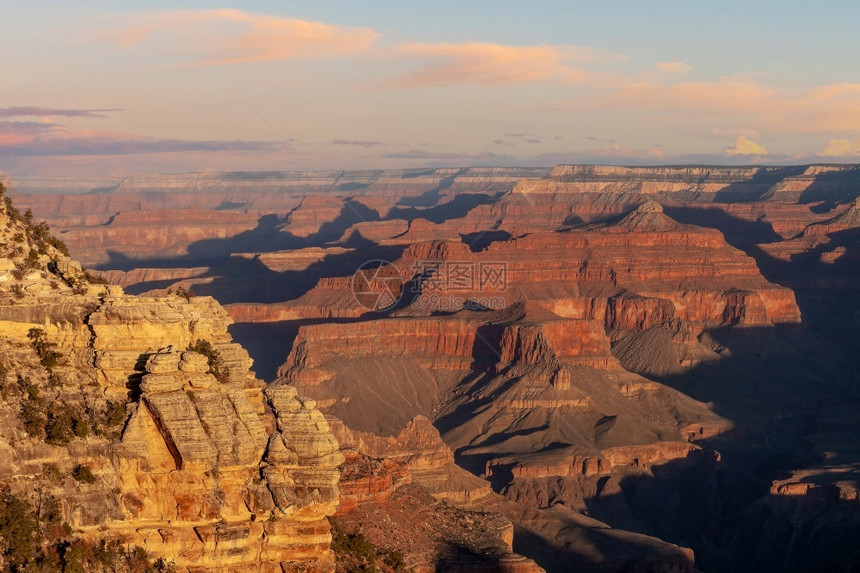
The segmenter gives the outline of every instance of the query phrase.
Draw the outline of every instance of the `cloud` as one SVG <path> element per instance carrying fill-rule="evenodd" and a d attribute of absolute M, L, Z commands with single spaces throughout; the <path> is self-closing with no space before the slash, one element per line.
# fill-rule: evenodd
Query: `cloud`
<path fill-rule="evenodd" d="M 626 83 L 620 92 L 609 96 L 607 103 L 615 105 L 645 107 L 655 107 L 671 110 L 681 109 L 702 112 L 735 113 L 763 107 L 768 102 L 773 103 L 778 91 L 775 87 L 765 86 L 743 78 L 730 78 L 713 82 L 703 81 L 668 84 L 652 82 Z"/>
<path fill-rule="evenodd" d="M 615 144 L 617 140 L 610 138 L 599 138 L 595 136 L 579 136 L 578 139 L 583 140 L 595 142 L 611 144 Z M 561 138 L 556 138 L 559 139 Z"/>
<path fill-rule="evenodd" d="M 809 87 L 769 85 L 743 76 L 735 76 L 712 81 L 668 83 L 652 82 L 629 82 L 623 77 L 616 77 L 612 80 L 618 89 L 611 94 L 612 86 L 604 86 L 605 94 L 590 100 L 581 100 L 578 105 L 582 107 L 595 106 L 642 110 L 652 110 L 676 116 L 683 114 L 711 121 L 715 118 L 728 118 L 755 131 L 772 133 L 860 131 L 860 83 L 846 83 Z"/>
<path fill-rule="evenodd" d="M 56 116 L 98 118 L 106 117 L 104 113 L 111 112 L 122 111 L 121 109 L 113 108 L 89 109 L 67 109 L 31 106 L 18 106 L 12 107 L 0 108 L 0 117 L 4 118 L 33 116 L 44 117 Z"/>
<path fill-rule="evenodd" d="M 757 130 L 749 128 L 731 128 L 727 129 L 723 128 L 715 127 L 708 134 L 712 136 L 721 138 L 743 136 L 750 138 L 756 138 L 760 135 Z"/>
<path fill-rule="evenodd" d="M 542 143 L 542 141 L 540 139 L 536 138 L 529 138 L 525 140 L 527 143 L 538 144 Z"/>
<path fill-rule="evenodd" d="M 356 140 L 336 139 L 331 140 L 331 144 L 335 145 L 356 146 L 360 146 L 369 148 L 375 146 L 384 145 L 384 143 L 380 141 Z"/>
<path fill-rule="evenodd" d="M 395 51 L 407 56 L 430 60 L 432 63 L 389 83 L 389 87 L 404 88 L 439 87 L 459 85 L 506 86 L 546 81 L 569 83 L 583 81 L 587 76 L 586 72 L 574 66 L 574 62 L 581 62 L 594 57 L 595 50 L 566 46 L 539 45 L 535 46 L 516 46 L 487 43 L 434 44 L 426 43 L 413 43 L 396 46 Z"/>
<path fill-rule="evenodd" d="M 149 138 L 139 137 L 129 134 L 105 132 L 95 132 L 87 130 L 72 130 L 55 123 L 0 121 L 0 157 L 21 156 L 78 156 L 101 155 L 124 155 L 158 153 L 232 151 L 271 151 L 283 149 L 281 142 L 254 141 L 238 141 L 188 140 Z"/>
<path fill-rule="evenodd" d="M 665 73 L 684 73 L 690 71 L 693 67 L 680 61 L 674 61 L 672 62 L 657 62 L 655 65 L 657 71 Z"/>
<path fill-rule="evenodd" d="M 454 161 L 458 162 L 467 161 L 479 161 L 490 165 L 492 161 L 496 160 L 508 162 L 514 156 L 485 152 L 474 154 L 459 152 L 435 152 L 412 149 L 408 151 L 391 153 L 383 155 L 382 158 L 397 159 L 428 160 L 433 160 Z"/>
<path fill-rule="evenodd" d="M 411 149 L 411 150 L 399 152 L 394 152 L 383 155 L 384 158 L 401 159 L 460 159 L 472 157 L 471 155 L 466 153 L 444 152 L 436 152 Z"/>
<path fill-rule="evenodd" d="M 352 28 L 270 15 L 253 14 L 234 9 L 196 10 L 159 12 L 135 17 L 135 23 L 108 34 L 108 38 L 118 45 L 125 47 L 144 45 L 149 48 L 166 49 L 173 53 L 186 53 L 202 65 L 213 66 L 300 59 L 352 54 L 371 50 L 380 34 L 369 28 Z"/>
<path fill-rule="evenodd" d="M 847 139 L 830 139 L 819 153 L 819 155 L 825 157 L 839 157 L 860 156 L 860 139 L 852 141 Z"/>
<path fill-rule="evenodd" d="M 750 140 L 745 136 L 742 135 L 737 137 L 736 141 L 726 149 L 725 153 L 729 156 L 742 155 L 767 155 L 768 153 L 764 147 Z"/>
<path fill-rule="evenodd" d="M 657 70 L 659 72 L 670 74 L 682 74 L 688 72 L 693 69 L 693 66 L 688 65 L 678 59 L 673 62 L 657 62 L 654 66 Z"/>
<path fill-rule="evenodd" d="M 0 121 L 0 146 L 9 146 L 26 145 L 42 137 L 46 137 L 64 128 L 50 122 L 16 121 Z"/>

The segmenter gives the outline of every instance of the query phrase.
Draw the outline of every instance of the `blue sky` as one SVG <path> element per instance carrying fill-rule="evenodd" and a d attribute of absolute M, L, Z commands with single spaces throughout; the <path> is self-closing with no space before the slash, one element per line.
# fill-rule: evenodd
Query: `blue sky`
<path fill-rule="evenodd" d="M 761 1 L 477 2 L 245 2 L 240 5 L 212 2 L 36 2 L 4 5 L 0 34 L 6 81 L 0 92 L 0 168 L 9 174 L 118 175 L 151 171 L 413 167 L 429 165 L 549 165 L 560 162 L 641 163 L 795 163 L 860 160 L 860 37 L 856 32 L 860 3 L 831 1 L 812 4 Z"/>

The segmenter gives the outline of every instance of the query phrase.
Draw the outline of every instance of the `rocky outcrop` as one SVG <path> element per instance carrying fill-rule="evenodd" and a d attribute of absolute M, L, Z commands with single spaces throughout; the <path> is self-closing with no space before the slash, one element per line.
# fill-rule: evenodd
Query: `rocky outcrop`
<path fill-rule="evenodd" d="M 518 503 L 493 492 L 489 483 L 454 465 L 452 453 L 426 418 L 418 417 L 408 423 L 398 435 L 384 438 L 350 429 L 334 418 L 331 423 L 346 456 L 342 481 L 344 500 L 336 515 L 336 522 L 345 529 L 361 531 L 369 540 L 380 546 L 400 550 L 408 566 L 459 571 L 498 571 L 523 572 L 568 570 L 573 559 L 583 567 L 598 570 L 614 570 L 644 567 L 654 570 L 693 571 L 693 552 L 645 535 L 634 535 L 556 505 L 542 504 L 538 510 L 531 504 Z M 510 551 L 512 544 L 527 550 L 534 559 L 527 559 Z M 608 496 L 616 485 L 601 488 Z M 418 523 L 413 517 L 417 512 L 422 516 Z M 481 551 L 467 550 L 480 545 Z"/>
<path fill-rule="evenodd" d="M 398 430 L 415 415 L 429 416 L 450 389 L 477 365 L 494 364 L 497 372 L 516 364 L 539 368 L 548 382 L 560 391 L 570 389 L 569 374 L 562 364 L 608 369 L 619 368 L 610 351 L 610 343 L 600 324 L 594 321 L 562 318 L 532 303 L 518 303 L 507 309 L 492 313 L 464 311 L 449 317 L 404 317 L 339 324 L 306 325 L 300 328 L 291 352 L 279 373 L 280 379 L 297 387 L 301 392 L 314 396 L 326 411 L 341 418 L 353 429 L 386 433 Z M 580 396 L 562 399 L 559 403 L 582 401 Z M 376 340 L 372 346 L 365 343 L 368 339 Z"/>
<path fill-rule="evenodd" d="M 640 470 L 688 456 L 699 448 L 687 441 L 692 432 L 697 439 L 724 431 L 732 425 L 700 404 L 662 385 L 624 371 L 610 352 L 610 341 L 601 323 L 591 320 L 562 318 L 533 303 L 518 303 L 498 312 L 462 312 L 446 317 L 405 317 L 300 327 L 292 352 L 280 372 L 281 380 L 318 399 L 321 409 L 338 417 L 354 432 L 348 443 L 358 444 L 364 452 L 387 452 L 387 458 L 395 457 L 411 432 L 416 432 L 414 415 L 432 417 L 441 428 L 446 444 L 457 452 L 457 463 L 486 478 L 498 488 L 518 480 L 538 481 L 551 477 L 575 477 L 592 483 L 634 466 Z M 520 501 L 516 488 L 507 489 L 513 501 Z M 373 338 L 373 346 L 363 342 Z"/>
<path fill-rule="evenodd" d="M 806 228 L 803 234 L 805 236 L 819 236 L 852 229 L 860 228 L 860 198 L 856 198 L 837 216 L 819 223 L 813 223 Z"/>
<path fill-rule="evenodd" d="M 207 372 L 207 358 L 193 352 L 160 352 L 149 357 L 141 386 L 142 395 L 114 452 L 121 517 L 113 526 L 133 541 L 150 530 L 143 543 L 148 551 L 171 557 L 177 566 L 191 568 L 227 568 L 239 570 L 252 566 L 280 570 L 280 564 L 314 562 L 320 568 L 331 567 L 327 522 L 321 517 L 334 513 L 338 499 L 338 466 L 343 460 L 318 411 L 296 399 L 294 393 L 271 390 L 266 396 L 277 419 L 277 430 L 269 436 L 263 420 L 242 388 L 220 383 Z"/>
<path fill-rule="evenodd" d="M 4 243 L 13 272 L 0 286 L 0 384 L 4 398 L 0 406 L 0 450 L 12 453 L 0 474 L 0 483 L 9 493 L 34 503 L 49 498 L 61 499 L 59 519 L 70 525 L 70 538 L 94 541 L 116 539 L 173 562 L 178 571 L 280 571 L 285 570 L 332 571 L 334 566 L 328 517 L 335 512 L 339 499 L 339 467 L 343 461 L 336 440 L 313 401 L 299 398 L 292 387 L 265 387 L 251 372 L 251 358 L 226 332 L 231 321 L 224 309 L 209 297 L 140 298 L 126 295 L 117 287 L 96 284 L 39 233 L 4 209 L 0 226 L 13 242 Z M 31 243 L 35 255 L 24 257 Z M 26 262 L 31 272 L 17 272 Z"/>

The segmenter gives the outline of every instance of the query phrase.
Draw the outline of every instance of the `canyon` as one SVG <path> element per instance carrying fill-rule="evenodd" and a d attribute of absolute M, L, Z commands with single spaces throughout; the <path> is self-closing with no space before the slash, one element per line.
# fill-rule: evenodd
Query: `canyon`
<path fill-rule="evenodd" d="M 860 167 L 851 165 L 771 167 L 626 167 L 563 165 L 550 169 L 473 168 L 362 172 L 194 174 L 83 182 L 37 179 L 9 182 L 9 197 L 49 225 L 88 272 L 51 246 L 25 275 L 0 277 L 7 303 L 0 310 L 9 367 L 78 411 L 105 412 L 109 402 L 128 405 L 121 429 L 54 447 L 16 430 L 3 437 L 14 463 L 1 479 L 18 495 L 52 463 L 66 476 L 81 462 L 94 470 L 95 484 L 45 482 L 45 491 L 63 502 L 63 518 L 83 539 L 124 538 L 185 568 L 346 570 L 337 539 L 363 538 L 379 549 L 380 567 L 472 571 L 615 571 L 850 570 L 858 564 L 857 414 Z M 38 362 L 26 334 L 37 326 L 67 359 L 55 372 L 65 380 L 58 388 Z M 6 225 L 6 245 L 33 239 L 20 215 Z M 220 380 L 193 345 L 207 341 L 221 358 Z M 6 274 L 23 267 L 31 244 L 7 251 Z M 7 404 L 3 428 L 13 428 L 24 389 Z M 388 274 L 370 281 L 355 270 L 372 261 Z M 384 304 L 368 304 L 391 280 L 397 285 Z"/>

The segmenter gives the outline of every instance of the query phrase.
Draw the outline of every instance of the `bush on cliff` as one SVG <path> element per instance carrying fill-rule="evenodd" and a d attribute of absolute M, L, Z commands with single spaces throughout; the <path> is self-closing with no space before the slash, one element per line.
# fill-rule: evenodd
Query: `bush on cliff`
<path fill-rule="evenodd" d="M 39 535 L 38 521 L 36 513 L 29 503 L 14 496 L 7 489 L 0 494 L 0 553 L 4 558 L 8 569 L 12 571 L 22 571 L 36 551 Z"/>
<path fill-rule="evenodd" d="M 43 367 L 50 373 L 52 372 L 54 367 L 58 365 L 61 358 L 62 354 L 52 349 L 57 345 L 54 343 L 48 342 L 44 331 L 37 327 L 29 329 L 27 336 L 36 352 Z"/>
<path fill-rule="evenodd" d="M 193 345 L 189 345 L 187 350 L 199 353 L 207 357 L 209 368 L 208 373 L 212 375 L 221 382 L 226 382 L 229 376 L 229 369 L 224 366 L 223 360 L 219 351 L 215 349 L 209 341 L 202 339 L 198 339 Z"/>
<path fill-rule="evenodd" d="M 72 471 L 72 477 L 77 481 L 81 483 L 87 484 L 91 484 L 95 483 L 96 479 L 92 471 L 88 466 L 81 464 L 77 464 Z"/>
<path fill-rule="evenodd" d="M 35 222 L 31 209 L 27 209 L 23 215 L 15 208 L 10 197 L 5 195 L 7 188 L 0 182 L 0 193 L 8 220 L 7 225 L 11 227 L 13 223 L 18 222 L 24 225 L 27 237 L 35 249 L 36 256 L 48 254 L 50 246 L 65 256 L 69 256 L 68 248 L 62 240 L 51 234 L 47 221 Z M 23 243 L 25 239 L 24 235 L 16 234 L 12 242 Z M 27 264 L 38 263 L 35 259 L 29 258 Z"/>
<path fill-rule="evenodd" d="M 349 573 L 384 573 L 393 572 L 398 573 L 405 570 L 405 560 L 403 554 L 397 550 L 385 550 L 375 546 L 359 531 L 352 533 L 347 533 L 342 529 L 334 518 L 329 518 L 332 534 L 331 550 L 335 553 L 338 563 L 337 571 L 345 571 Z"/>

